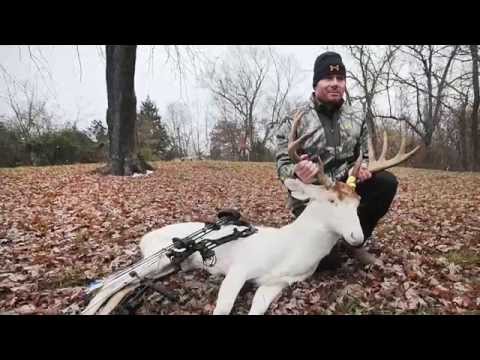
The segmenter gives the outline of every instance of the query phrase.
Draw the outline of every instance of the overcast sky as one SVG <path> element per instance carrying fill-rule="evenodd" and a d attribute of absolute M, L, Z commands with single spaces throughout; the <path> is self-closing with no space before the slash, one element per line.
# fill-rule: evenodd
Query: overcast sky
<path fill-rule="evenodd" d="M 18 80 L 29 80 L 37 84 L 37 89 L 40 95 L 48 98 L 51 109 L 64 120 L 77 120 L 79 128 L 85 128 L 94 119 L 99 119 L 105 122 L 105 114 L 107 106 L 105 72 L 104 46 L 92 45 L 81 45 L 77 47 L 70 45 L 30 46 L 0 45 L 0 64 L 9 75 Z M 180 100 L 185 101 L 194 113 L 202 118 L 209 98 L 206 90 L 199 89 L 193 76 L 187 74 L 182 83 L 179 78 L 177 70 L 171 65 L 165 66 L 166 54 L 164 47 L 159 45 L 154 47 L 143 45 L 138 47 L 137 54 L 135 85 L 138 107 L 148 94 L 158 106 L 161 114 L 165 114 L 167 104 Z M 281 53 L 294 55 L 301 67 L 303 79 L 295 89 L 295 94 L 308 97 L 312 89 L 311 87 L 313 64 L 317 55 L 328 47 L 322 45 L 276 45 L 275 48 Z M 228 46 L 205 45 L 199 47 L 209 57 L 221 56 Z M 10 111 L 5 100 L 5 80 L 0 76 L 0 115 L 8 115 Z M 348 67 L 349 60 L 344 52 L 344 61 Z"/>

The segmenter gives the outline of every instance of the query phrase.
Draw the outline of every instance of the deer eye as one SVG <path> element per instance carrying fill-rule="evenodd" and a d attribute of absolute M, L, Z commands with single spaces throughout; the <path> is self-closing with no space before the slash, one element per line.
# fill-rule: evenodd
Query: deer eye
<path fill-rule="evenodd" d="M 334 204 L 335 201 L 333 199 L 329 199 L 329 202 L 332 204 Z"/>

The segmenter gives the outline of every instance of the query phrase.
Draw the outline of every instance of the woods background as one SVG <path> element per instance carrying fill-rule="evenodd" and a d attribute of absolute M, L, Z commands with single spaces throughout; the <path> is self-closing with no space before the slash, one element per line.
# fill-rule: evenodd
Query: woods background
<path fill-rule="evenodd" d="M 181 159 L 187 158 L 238 161 L 274 161 L 274 132 L 276 125 L 300 103 L 308 100 L 312 88 L 300 87 L 301 80 L 312 76 L 312 69 L 301 69 L 295 53 L 286 54 L 271 46 L 230 46 L 215 56 L 200 46 L 148 46 L 153 65 L 154 49 L 168 58 L 162 65 L 184 78 L 188 76 L 195 85 L 207 91 L 207 109 L 200 110 L 184 101 L 170 102 L 162 112 L 150 96 L 136 100 L 133 83 L 136 66 L 136 46 L 123 46 L 98 47 L 99 56 L 105 58 L 110 108 L 114 107 L 113 90 L 119 91 L 121 85 L 113 85 L 115 76 L 131 76 L 131 116 L 124 106 L 118 118 L 108 126 L 106 118 L 81 119 L 83 126 L 79 126 L 80 118 L 64 118 L 51 105 L 56 100 L 44 94 L 42 81 L 16 78 L 9 69 L 0 63 L 0 73 L 4 82 L 1 97 L 5 110 L 0 115 L 0 166 L 71 164 L 81 162 L 105 162 L 112 151 L 110 142 L 121 133 L 123 138 L 132 137 L 129 152 L 137 154 L 146 161 Z M 398 145 L 398 132 L 407 133 L 409 143 L 423 143 L 423 147 L 408 166 L 455 171 L 477 171 L 479 166 L 478 132 L 479 85 L 478 80 L 478 45 L 405 45 L 385 46 L 349 45 L 327 47 L 342 54 L 348 70 L 347 88 L 349 109 L 344 116 L 350 121 L 365 122 L 374 134 L 385 129 Z M 23 47 L 23 61 L 33 63 L 39 74 L 49 72 L 40 47 Z M 76 52 L 80 73 L 88 72 L 88 68 L 82 68 L 81 46 L 71 46 L 72 52 Z M 127 124 L 127 116 L 130 130 L 120 131 L 112 138 L 114 123 Z M 328 48 L 319 46 L 318 54 Z M 129 56 L 129 61 L 122 63 Z"/>

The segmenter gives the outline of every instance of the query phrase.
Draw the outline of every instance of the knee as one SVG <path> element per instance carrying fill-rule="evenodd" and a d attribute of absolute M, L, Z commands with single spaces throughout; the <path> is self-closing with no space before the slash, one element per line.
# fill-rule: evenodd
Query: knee
<path fill-rule="evenodd" d="M 377 173 L 375 177 L 379 187 L 383 189 L 384 189 L 385 192 L 394 196 L 397 190 L 398 186 L 398 181 L 395 175 L 387 171 L 380 171 L 382 172 Z"/>

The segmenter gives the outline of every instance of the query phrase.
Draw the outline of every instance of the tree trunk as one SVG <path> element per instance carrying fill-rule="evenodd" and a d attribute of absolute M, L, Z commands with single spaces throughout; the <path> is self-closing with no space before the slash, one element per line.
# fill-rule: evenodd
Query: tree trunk
<path fill-rule="evenodd" d="M 378 153 L 379 145 L 379 140 L 377 137 L 377 132 L 376 125 L 374 121 L 374 117 L 372 109 L 372 99 L 368 98 L 367 97 L 366 112 L 366 122 L 369 135 L 372 139 L 376 139 L 374 141 L 374 146 L 376 154 Z"/>
<path fill-rule="evenodd" d="M 106 73 L 108 104 L 107 115 L 108 135 L 110 140 L 109 159 L 109 163 L 105 168 L 101 169 L 102 172 L 121 176 L 128 176 L 134 173 L 144 173 L 148 170 L 154 169 L 142 159 L 136 152 L 136 98 L 134 88 L 135 62 L 136 60 L 136 45 L 125 46 L 115 45 L 106 45 Z"/>
<path fill-rule="evenodd" d="M 480 102 L 479 76 L 478 69 L 478 45 L 470 45 L 472 60 L 473 84 L 474 96 L 472 112 L 471 118 L 472 160 L 472 165 L 471 167 L 472 171 L 479 170 L 480 168 L 479 160 L 478 137 L 478 113 Z"/>
<path fill-rule="evenodd" d="M 459 127 L 459 146 L 461 161 L 462 170 L 464 171 L 468 170 L 468 166 L 467 155 L 468 155 L 467 150 L 466 121 L 466 109 L 469 102 L 465 102 L 462 106 L 461 111 L 459 115 L 458 121 Z"/>
<path fill-rule="evenodd" d="M 429 119 L 425 119 L 424 128 L 425 128 L 424 137 L 424 142 L 427 147 L 431 147 L 430 146 L 432 142 L 434 129 L 432 123 L 433 122 Z"/>
<path fill-rule="evenodd" d="M 373 149 L 375 154 L 375 156 L 379 156 L 379 149 L 381 149 L 381 140 L 377 136 L 377 132 L 376 125 L 374 121 L 374 117 L 372 109 L 372 103 L 371 105 L 372 100 L 366 95 L 366 100 L 363 104 L 363 112 L 365 116 L 365 124 L 367 129 L 368 135 L 372 140 Z"/>

